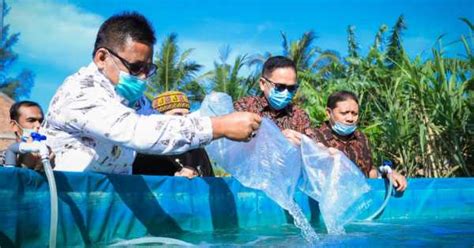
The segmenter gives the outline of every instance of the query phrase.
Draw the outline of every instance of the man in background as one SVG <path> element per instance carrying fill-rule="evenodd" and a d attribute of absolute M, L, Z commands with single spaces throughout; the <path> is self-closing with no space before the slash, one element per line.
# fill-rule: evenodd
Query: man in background
<path fill-rule="evenodd" d="M 270 58 L 264 63 L 259 83 L 260 89 L 262 93 L 260 96 L 251 96 L 240 99 L 233 104 L 236 111 L 247 111 L 255 113 L 262 117 L 266 117 L 272 120 L 282 131 L 283 134 L 292 144 L 299 145 L 301 141 L 301 133 L 313 138 L 313 134 L 308 115 L 301 109 L 293 104 L 292 101 L 298 88 L 297 75 L 297 70 L 294 62 L 290 59 L 283 56 L 275 56 Z"/>
<path fill-rule="evenodd" d="M 18 146 L 20 142 L 31 142 L 31 134 L 34 132 L 39 132 L 41 124 L 43 121 L 43 112 L 38 103 L 30 101 L 21 101 L 13 104 L 10 109 L 10 128 L 15 133 L 16 143 L 12 144 L 8 149 L 0 152 L 0 165 L 15 167 L 20 167 L 29 168 L 37 170 L 42 170 L 42 163 L 39 154 L 28 153 L 24 154 L 20 154 L 18 150 Z M 54 153 L 50 153 L 50 157 L 51 165 L 54 166 Z M 8 151 L 15 158 L 11 160 L 6 159 Z"/>

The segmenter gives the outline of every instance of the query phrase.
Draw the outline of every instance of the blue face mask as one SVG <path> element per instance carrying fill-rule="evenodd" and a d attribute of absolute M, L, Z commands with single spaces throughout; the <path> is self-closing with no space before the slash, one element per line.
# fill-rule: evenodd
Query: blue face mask
<path fill-rule="evenodd" d="M 21 141 L 24 142 L 28 141 L 28 140 L 31 136 L 32 132 L 33 133 L 37 131 L 35 129 L 23 128 L 18 122 L 14 121 L 18 127 L 20 127 L 22 131 L 22 135 L 20 137 Z"/>
<path fill-rule="evenodd" d="M 33 129 L 22 128 L 22 132 L 21 139 L 23 142 L 29 141 L 28 140 L 31 136 L 32 133 L 37 132 Z"/>
<path fill-rule="evenodd" d="M 116 92 L 127 100 L 128 100 L 130 106 L 134 105 L 135 102 L 142 96 L 146 89 L 146 87 L 147 81 L 131 75 L 122 71 L 120 71 L 118 84 L 115 87 Z"/>
<path fill-rule="evenodd" d="M 286 89 L 282 91 L 277 91 L 274 86 L 270 91 L 268 99 L 269 103 L 271 107 L 277 110 L 280 110 L 284 108 L 292 101 L 294 94 L 295 93 L 292 93 Z"/>
<path fill-rule="evenodd" d="M 332 126 L 332 130 L 338 134 L 342 136 L 347 136 L 355 132 L 356 128 L 357 128 L 357 124 L 353 124 L 349 125 L 341 123 L 342 122 L 335 121 L 335 122 Z"/>

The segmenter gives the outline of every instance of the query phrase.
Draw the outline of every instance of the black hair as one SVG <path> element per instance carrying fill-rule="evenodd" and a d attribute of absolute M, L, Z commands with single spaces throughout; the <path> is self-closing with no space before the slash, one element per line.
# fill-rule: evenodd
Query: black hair
<path fill-rule="evenodd" d="M 10 108 L 10 119 L 15 121 L 18 122 L 19 120 L 20 115 L 19 111 L 21 107 L 35 107 L 39 108 L 40 111 L 43 116 L 43 112 L 39 104 L 35 102 L 29 101 L 21 101 L 13 104 Z"/>
<path fill-rule="evenodd" d="M 358 98 L 355 93 L 348 91 L 343 90 L 341 91 L 337 91 L 333 93 L 328 97 L 327 104 L 326 108 L 332 109 L 336 108 L 337 103 L 340 102 L 345 101 L 350 99 L 355 101 L 358 105 L 359 103 Z"/>
<path fill-rule="evenodd" d="M 262 71 L 262 75 L 266 77 L 270 77 L 271 73 L 275 70 L 281 68 L 292 68 L 295 72 L 296 73 L 297 72 L 295 63 L 290 59 L 286 57 L 282 56 L 275 56 L 271 57 L 264 63 Z"/>
<path fill-rule="evenodd" d="M 97 50 L 102 47 L 111 49 L 117 52 L 122 50 L 129 36 L 134 42 L 138 42 L 146 44 L 152 47 L 155 44 L 156 40 L 153 28 L 147 19 L 142 15 L 137 12 L 124 12 L 112 16 L 105 21 L 101 26 L 98 32 L 96 39 L 92 56 L 94 57 Z"/>

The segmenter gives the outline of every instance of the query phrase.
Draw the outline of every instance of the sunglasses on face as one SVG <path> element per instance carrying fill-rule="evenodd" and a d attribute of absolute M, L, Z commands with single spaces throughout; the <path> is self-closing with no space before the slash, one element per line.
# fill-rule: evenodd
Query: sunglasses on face
<path fill-rule="evenodd" d="M 294 92 L 298 89 L 298 85 L 297 84 L 291 85 L 287 85 L 280 83 L 274 82 L 270 80 L 264 76 L 261 77 L 266 81 L 270 83 L 274 86 L 277 91 L 284 91 L 286 89 L 290 92 Z"/>
<path fill-rule="evenodd" d="M 142 73 L 146 75 L 146 79 L 152 76 L 156 73 L 157 67 L 156 65 L 152 63 L 140 62 L 131 63 L 126 60 L 110 49 L 103 47 L 105 49 L 111 54 L 113 55 L 120 60 L 122 64 L 126 67 L 130 74 L 134 76 L 138 76 Z"/>

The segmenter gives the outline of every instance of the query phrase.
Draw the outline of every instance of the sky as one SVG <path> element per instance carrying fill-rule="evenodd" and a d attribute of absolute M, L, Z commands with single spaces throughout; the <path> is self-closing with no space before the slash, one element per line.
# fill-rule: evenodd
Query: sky
<path fill-rule="evenodd" d="M 337 50 L 341 55 L 347 54 L 347 25 L 355 26 L 356 36 L 362 53 L 366 52 L 373 41 L 378 28 L 384 23 L 391 28 L 400 15 L 404 15 L 408 28 L 404 33 L 403 42 L 405 48 L 411 57 L 419 55 L 428 56 L 438 37 L 444 34 L 443 45 L 460 38 L 461 34 L 470 35 L 466 25 L 460 21 L 458 17 L 466 17 L 474 24 L 474 1 L 470 0 L 296 0 L 289 1 L 273 0 L 243 0 L 239 1 L 217 0 L 201 0 L 197 1 L 185 0 L 82 0 L 78 1 L 66 0 L 5 0 L 11 9 L 10 13 L 5 17 L 4 23 L 10 25 L 11 32 L 20 32 L 20 39 L 13 49 L 19 56 L 12 73 L 18 72 L 25 67 L 35 73 L 35 85 L 32 89 L 30 99 L 38 102 L 46 110 L 57 88 L 61 85 L 65 78 L 92 61 L 92 51 L 96 35 L 101 23 L 114 14 L 131 10 L 138 11 L 147 17 L 155 28 L 157 39 L 156 52 L 165 36 L 171 33 L 178 33 L 178 44 L 182 50 L 194 48 L 191 59 L 203 65 L 203 73 L 213 68 L 213 62 L 219 59 L 219 49 L 227 45 L 232 49 L 229 61 L 235 56 L 242 54 L 262 54 L 268 51 L 275 55 L 282 53 L 280 32 L 284 32 L 290 40 L 296 40 L 306 31 L 313 30 L 318 37 L 314 44 L 323 49 Z M 459 44 L 446 47 L 446 55 L 451 56 L 460 56 L 463 47 Z"/>

